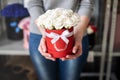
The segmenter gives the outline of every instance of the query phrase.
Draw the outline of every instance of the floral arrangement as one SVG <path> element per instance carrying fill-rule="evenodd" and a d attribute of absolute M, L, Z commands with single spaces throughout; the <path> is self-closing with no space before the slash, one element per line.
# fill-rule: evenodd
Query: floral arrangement
<path fill-rule="evenodd" d="M 36 19 L 36 24 L 41 27 L 45 29 L 46 37 L 47 38 L 45 38 L 48 51 L 48 53 L 49 53 L 55 58 L 59 58 L 64 57 L 68 54 L 72 54 L 72 50 L 74 43 L 73 29 L 74 29 L 73 27 L 77 25 L 80 20 L 80 16 L 76 13 L 75 13 L 71 10 L 69 9 L 57 8 L 55 9 L 54 9 L 46 11 L 46 13 L 42 14 L 44 15 L 39 16 L 37 20 Z"/>
<path fill-rule="evenodd" d="M 22 4 L 18 3 L 13 3 L 15 4 L 9 4 L 5 6 L 1 11 L 0 9 L 0 14 L 3 16 L 5 16 L 5 18 L 7 30 L 8 31 L 10 32 L 7 32 L 8 38 L 14 40 L 19 40 L 23 39 L 23 30 L 21 30 L 18 26 L 19 21 L 23 18 L 29 16 L 28 10 L 25 8 L 24 7 Z"/>
<path fill-rule="evenodd" d="M 53 29 L 57 30 L 64 29 L 62 28 L 70 29 L 72 27 L 77 25 L 80 20 L 80 18 L 78 14 L 73 12 L 73 11 L 69 9 L 57 8 L 55 9 L 54 9 L 46 11 L 47 12 L 40 16 L 39 17 L 37 21 L 37 24 L 41 26 L 39 27 L 42 27 L 46 29 L 53 30 Z"/>
<path fill-rule="evenodd" d="M 25 9 L 23 5 L 18 3 L 13 3 L 15 4 L 10 4 L 5 7 L 1 10 L 1 15 L 7 17 L 16 17 L 14 18 L 19 17 L 24 17 L 29 16 L 29 14 L 26 8 Z"/>

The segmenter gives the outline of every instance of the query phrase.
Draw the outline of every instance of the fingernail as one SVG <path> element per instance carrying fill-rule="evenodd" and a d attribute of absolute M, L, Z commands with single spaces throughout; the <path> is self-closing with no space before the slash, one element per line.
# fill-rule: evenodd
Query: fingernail
<path fill-rule="evenodd" d="M 48 55 L 48 57 L 51 57 L 51 55 Z"/>
<path fill-rule="evenodd" d="M 76 50 L 73 50 L 74 55 L 76 52 Z"/>
<path fill-rule="evenodd" d="M 55 59 L 52 59 L 52 61 L 55 61 Z"/>
<path fill-rule="evenodd" d="M 45 52 L 46 52 L 45 48 L 44 51 Z"/>
<path fill-rule="evenodd" d="M 67 55 L 66 58 L 69 58 L 69 55 Z"/>
<path fill-rule="evenodd" d="M 62 59 L 63 62 L 65 59 Z"/>

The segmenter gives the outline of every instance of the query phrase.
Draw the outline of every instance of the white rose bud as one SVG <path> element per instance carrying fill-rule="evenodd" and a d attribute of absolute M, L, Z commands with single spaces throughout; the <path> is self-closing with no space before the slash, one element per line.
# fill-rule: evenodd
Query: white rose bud
<path fill-rule="evenodd" d="M 71 17 L 73 15 L 73 11 L 71 10 L 64 10 L 62 13 L 62 14 L 68 16 L 66 17 Z"/>
<path fill-rule="evenodd" d="M 62 18 L 59 17 L 58 18 L 54 20 L 53 24 L 55 28 L 55 29 L 59 30 L 57 29 L 62 29 L 64 26 L 63 22 L 64 24 L 64 18 L 60 17 Z"/>
<path fill-rule="evenodd" d="M 65 28 L 69 28 L 68 29 L 72 27 L 74 25 L 72 20 L 70 19 L 72 18 L 67 18 L 65 22 Z"/>
<path fill-rule="evenodd" d="M 52 21 L 50 19 L 46 19 L 43 24 L 44 24 L 46 29 L 48 29 L 52 30 L 53 28 Z"/>
<path fill-rule="evenodd" d="M 72 15 L 71 19 L 73 22 L 73 26 L 76 26 L 80 21 L 80 16 L 78 14 L 74 13 L 74 15 Z"/>

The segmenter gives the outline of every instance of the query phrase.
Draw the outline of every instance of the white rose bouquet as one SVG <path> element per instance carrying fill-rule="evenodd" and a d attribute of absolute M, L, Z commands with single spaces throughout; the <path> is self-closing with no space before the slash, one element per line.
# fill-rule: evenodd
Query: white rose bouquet
<path fill-rule="evenodd" d="M 78 14 L 73 12 L 72 10 L 65 9 L 61 8 L 57 8 L 55 9 L 46 11 L 46 13 L 42 14 L 44 15 L 39 16 L 38 21 L 38 25 L 39 25 L 44 28 L 47 29 L 51 30 L 56 29 L 54 30 L 59 30 L 64 28 L 69 29 L 72 27 L 77 25 L 80 20 L 80 18 Z"/>
<path fill-rule="evenodd" d="M 46 43 L 48 51 L 48 53 L 50 53 L 53 57 L 58 58 L 64 57 L 68 54 L 71 54 L 72 53 L 72 49 L 74 44 L 73 27 L 74 27 L 78 24 L 80 20 L 80 16 L 76 13 L 69 9 L 58 8 L 54 9 L 46 11 L 47 12 L 38 17 L 37 21 L 37 25 L 38 25 L 43 28 L 45 29 L 46 33 Z"/>

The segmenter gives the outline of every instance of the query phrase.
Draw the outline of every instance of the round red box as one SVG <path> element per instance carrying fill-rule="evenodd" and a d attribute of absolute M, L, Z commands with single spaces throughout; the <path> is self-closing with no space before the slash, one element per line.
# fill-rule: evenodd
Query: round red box
<path fill-rule="evenodd" d="M 73 34 L 71 36 L 67 37 L 66 37 L 69 42 L 66 44 L 64 40 L 60 37 L 59 38 L 55 43 L 53 43 L 50 41 L 54 39 L 52 38 L 51 38 L 47 36 L 46 35 L 45 41 L 46 39 L 46 43 L 48 54 L 49 52 L 52 56 L 52 57 L 56 58 L 60 58 L 64 57 L 69 54 L 72 54 L 72 51 L 74 43 L 74 38 Z M 73 28 L 73 27 L 69 29 L 54 30 L 49 30 L 47 29 L 45 30 L 47 34 L 54 33 L 60 35 L 62 35 L 63 32 L 67 30 L 69 33 L 73 33 Z"/>

